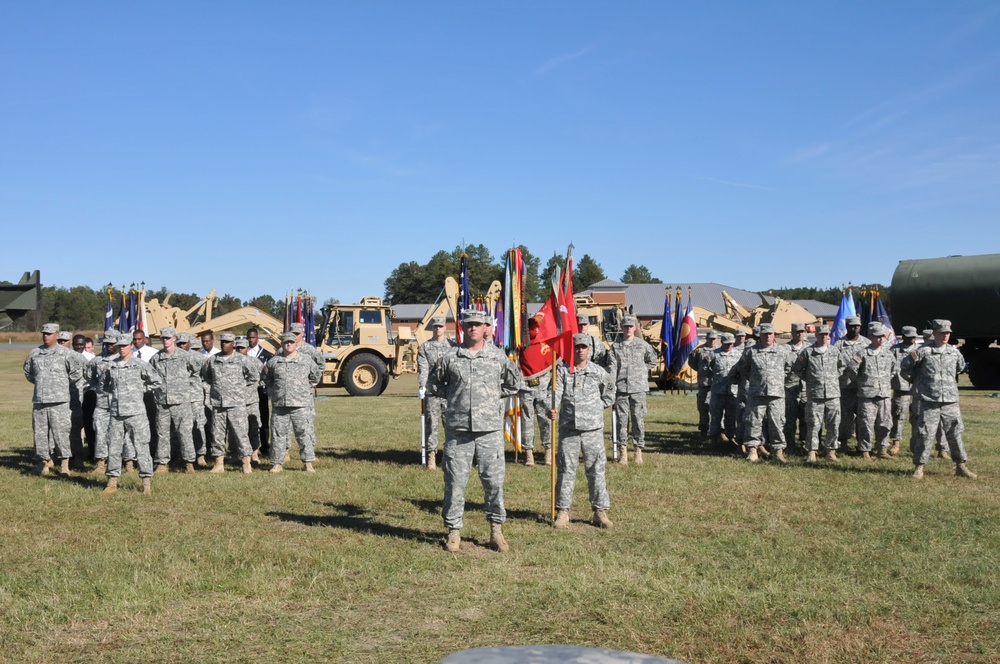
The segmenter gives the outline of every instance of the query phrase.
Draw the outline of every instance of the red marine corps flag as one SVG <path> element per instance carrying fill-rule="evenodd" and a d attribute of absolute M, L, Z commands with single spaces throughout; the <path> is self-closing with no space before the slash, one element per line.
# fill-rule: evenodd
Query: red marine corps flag
<path fill-rule="evenodd" d="M 572 373 L 574 366 L 573 335 L 578 332 L 572 284 L 572 243 L 568 249 L 567 268 L 563 273 L 557 269 L 552 276 L 551 291 L 548 298 L 536 316 L 539 320 L 539 339 L 546 343 L 555 351 L 555 355 L 563 359 Z"/>

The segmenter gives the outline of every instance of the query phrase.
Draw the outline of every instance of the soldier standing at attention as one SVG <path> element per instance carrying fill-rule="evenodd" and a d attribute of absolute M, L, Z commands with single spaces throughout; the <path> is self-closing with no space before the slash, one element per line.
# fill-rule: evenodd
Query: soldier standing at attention
<path fill-rule="evenodd" d="M 322 355 L 316 347 L 306 342 L 304 334 L 305 327 L 303 323 L 292 323 L 288 329 L 296 335 L 297 345 L 297 349 L 300 353 L 309 358 L 318 366 L 321 372 L 325 369 L 325 360 Z M 312 402 L 309 407 L 313 407 Z"/>
<path fill-rule="evenodd" d="M 426 468 L 433 469 L 437 468 L 436 460 L 439 424 L 444 413 L 445 399 L 426 394 L 426 385 L 430 372 L 435 369 L 443 356 L 454 351 L 456 345 L 446 337 L 446 322 L 444 317 L 432 317 L 429 323 L 433 336 L 419 347 L 417 355 L 418 381 L 418 397 L 424 401 L 424 428 L 425 438 L 423 442 L 426 453 Z"/>
<path fill-rule="evenodd" d="M 260 378 L 259 373 L 255 375 L 239 353 L 235 353 L 235 335 L 230 331 L 220 333 L 221 350 L 218 354 L 210 356 L 201 369 L 201 377 L 209 386 L 213 416 L 211 434 L 212 447 L 211 452 L 214 457 L 214 466 L 209 472 L 224 473 L 224 459 L 227 449 L 227 433 L 231 431 L 242 465 L 242 472 L 249 475 L 252 471 L 251 464 L 252 449 L 249 442 L 246 397 L 247 388 L 255 387 Z"/>
<path fill-rule="evenodd" d="M 83 435 L 84 424 L 83 411 L 83 395 L 86 388 L 86 384 L 82 374 L 87 362 L 79 352 L 74 351 L 72 344 L 74 336 L 70 331 L 59 331 L 57 339 L 59 346 L 71 352 L 71 357 L 80 369 L 80 379 L 70 383 L 70 433 L 71 469 L 76 470 L 83 470 L 85 453 Z"/>
<path fill-rule="evenodd" d="M 956 476 L 973 479 L 977 476 L 966 467 L 967 456 L 961 435 L 964 430 L 959 404 L 957 377 L 965 368 L 965 361 L 957 349 L 949 344 L 952 329 L 950 320 L 939 319 L 932 321 L 933 343 L 914 350 L 902 360 L 902 375 L 913 383 L 914 413 L 911 440 L 914 467 L 913 478 L 921 479 L 934 444 L 935 434 L 941 429 L 950 448 L 951 458 L 956 464 Z"/>
<path fill-rule="evenodd" d="M 530 343 L 520 352 L 519 365 L 526 390 L 521 394 L 521 420 L 522 444 L 525 450 L 525 466 L 531 466 L 535 464 L 533 453 L 535 433 L 534 424 L 537 418 L 539 435 L 544 451 L 544 465 L 551 465 L 552 425 L 548 415 L 551 407 L 551 376 L 553 352 L 550 346 L 537 338 L 539 329 L 539 320 L 533 317 L 529 321 L 529 331 Z"/>
<path fill-rule="evenodd" d="M 785 389 L 785 404 L 786 408 L 785 425 L 785 434 L 786 444 L 794 447 L 798 439 L 804 441 L 806 437 L 806 422 L 805 415 L 806 393 L 802 379 L 790 370 L 786 376 Z M 791 341 L 783 347 L 790 353 L 790 362 L 793 362 L 800 352 L 809 345 L 805 342 L 806 329 L 804 323 L 791 323 Z"/>
<path fill-rule="evenodd" d="M 258 411 L 260 454 L 265 455 L 269 454 L 269 404 L 265 387 L 261 385 L 258 389 Z M 248 348 L 247 355 L 258 359 L 264 366 L 273 355 L 270 351 L 259 344 L 259 331 L 255 326 L 247 331 Z"/>
<path fill-rule="evenodd" d="M 758 459 L 758 448 L 763 444 L 765 426 L 775 462 L 786 463 L 784 455 L 785 378 L 790 360 L 789 354 L 774 343 L 775 337 L 771 323 L 764 323 L 759 326 L 759 342 L 745 352 L 734 369 L 734 374 L 748 382 L 744 430 L 746 437 L 744 444 L 748 449 L 747 460 L 755 463 Z"/>
<path fill-rule="evenodd" d="M 734 349 L 735 336 L 727 332 L 721 334 L 721 347 L 714 350 L 711 357 L 709 371 L 711 378 L 710 422 L 709 435 L 714 445 L 721 448 L 723 432 L 730 442 L 735 441 L 736 429 L 736 418 L 738 409 L 737 388 L 730 373 L 742 354 Z"/>
<path fill-rule="evenodd" d="M 185 471 L 193 474 L 196 454 L 193 438 L 193 427 L 190 400 L 192 379 L 199 378 L 203 361 L 192 352 L 177 347 L 177 334 L 175 328 L 167 326 L 159 330 L 164 349 L 154 355 L 149 363 L 159 375 L 161 384 L 154 393 L 156 404 L 156 424 L 157 440 L 154 473 L 167 473 L 171 457 L 171 428 L 178 439 L 181 456 L 185 463 Z"/>
<path fill-rule="evenodd" d="M 707 435 L 709 431 L 711 390 L 712 379 L 711 370 L 711 361 L 715 350 L 718 346 L 718 333 L 714 330 L 707 330 L 704 343 L 693 350 L 688 358 L 688 366 L 698 374 L 697 408 L 699 415 L 698 431 L 702 434 Z"/>
<path fill-rule="evenodd" d="M 616 398 L 614 409 L 617 420 L 617 436 L 620 454 L 619 463 L 624 465 L 628 464 L 627 451 L 628 436 L 630 431 L 635 447 L 635 463 L 643 464 L 642 451 L 645 445 L 644 436 L 645 431 L 644 422 L 646 411 L 646 398 L 648 390 L 648 371 L 656 367 L 656 354 L 652 347 L 641 338 L 636 337 L 637 319 L 632 315 L 626 315 L 622 320 L 623 339 L 613 345 L 609 354 L 608 371 L 615 383 L 616 389 Z M 628 427 L 631 416 L 631 428 Z"/>
<path fill-rule="evenodd" d="M 903 358 L 918 347 L 917 340 L 918 336 L 915 326 L 903 326 L 902 331 L 902 340 L 891 347 L 891 351 L 897 358 L 897 371 L 892 380 L 893 394 L 891 410 L 892 420 L 892 427 L 890 435 L 891 445 L 888 451 L 891 456 L 898 454 L 903 436 L 904 423 L 909 417 L 912 402 L 911 385 L 902 375 L 900 370 Z"/>
<path fill-rule="evenodd" d="M 888 448 L 888 438 L 891 428 L 891 413 L 892 379 L 897 370 L 896 356 L 885 347 L 885 341 L 889 331 L 879 321 L 871 321 L 868 326 L 869 346 L 847 359 L 847 370 L 856 377 L 858 400 L 857 424 L 858 430 L 858 448 L 865 460 L 871 460 L 871 452 L 876 451 L 879 459 L 889 459 Z"/>
<path fill-rule="evenodd" d="M 558 469 L 555 528 L 565 528 L 570 524 L 569 511 L 572 501 L 579 458 L 582 450 L 593 516 L 592 523 L 599 528 L 609 528 L 614 525 L 608 517 L 610 502 L 605 479 L 606 455 L 604 444 L 604 410 L 615 402 L 615 389 L 610 377 L 603 369 L 589 362 L 590 346 L 590 334 L 580 333 L 574 335 L 575 368 L 571 374 L 566 363 L 560 363 L 557 376 L 556 399 L 559 410 L 551 409 L 549 415 L 554 421 L 558 415 L 559 445 L 557 463 Z"/>
<path fill-rule="evenodd" d="M 446 550 L 456 552 L 460 548 L 466 488 L 475 458 L 484 492 L 485 512 L 491 527 L 490 547 L 504 553 L 509 549 L 502 533 L 502 524 L 506 519 L 503 494 L 505 467 L 502 428 L 501 400 L 518 392 L 522 387 L 521 375 L 516 365 L 501 353 L 491 351 L 485 345 L 485 317 L 481 311 L 467 310 L 463 313 L 464 342 L 455 352 L 443 357 L 436 370 L 431 373 L 427 385 L 428 394 L 446 398 L 445 421 L 446 438 L 442 463 L 444 474 L 443 522 L 448 531 Z"/>
<path fill-rule="evenodd" d="M 107 471 L 108 481 L 104 494 L 117 492 L 118 479 L 121 473 L 123 451 L 125 439 L 130 437 L 138 458 L 139 474 L 142 479 L 143 493 L 147 495 L 151 494 L 151 479 L 153 472 L 153 464 L 149 449 L 150 435 L 149 422 L 143 398 L 144 393 L 160 388 L 161 383 L 159 375 L 150 365 L 133 354 L 132 340 L 126 335 L 120 335 L 116 341 L 119 356 L 108 363 L 102 379 L 104 389 L 109 395 L 109 458 Z"/>
<path fill-rule="evenodd" d="M 97 464 L 94 474 L 105 474 L 107 470 L 107 463 L 109 446 L 108 441 L 108 432 L 110 419 L 109 406 L 109 394 L 103 387 L 103 375 L 110 361 L 117 357 L 117 333 L 112 330 L 108 330 L 102 342 L 102 353 L 90 361 L 85 369 L 85 375 L 91 390 L 95 395 L 94 423 L 95 439 L 95 459 Z M 134 450 L 125 450 L 122 455 L 129 460 L 135 457 Z"/>
<path fill-rule="evenodd" d="M 58 344 L 59 326 L 53 322 L 42 325 L 42 344 L 31 351 L 23 364 L 23 369 L 26 379 L 34 385 L 32 419 L 35 456 L 38 462 L 36 472 L 41 475 L 48 475 L 53 464 L 50 446 L 50 437 L 55 446 L 55 452 L 60 461 L 60 475 L 70 475 L 69 463 L 71 455 L 70 434 L 71 419 L 70 400 L 70 387 L 82 378 L 82 368 L 74 353 Z"/>
<path fill-rule="evenodd" d="M 738 376 L 734 376 L 733 380 L 736 387 L 737 400 L 736 421 L 736 441 L 738 445 L 743 445 L 745 437 L 744 426 L 747 401 L 747 382 Z M 753 344 L 746 344 L 747 331 L 744 327 L 738 327 L 734 333 L 734 349 L 741 357 Z"/>
<path fill-rule="evenodd" d="M 849 443 L 851 436 L 856 436 L 857 422 L 856 418 L 857 408 L 857 383 L 855 377 L 849 372 L 845 371 L 841 376 L 841 424 L 839 434 L 839 441 L 846 454 L 849 450 Z M 838 340 L 834 346 L 845 356 L 845 364 L 849 362 L 851 357 L 858 354 L 870 343 L 868 339 L 860 334 L 861 326 L 861 319 L 855 315 L 846 319 L 846 336 Z"/>
<path fill-rule="evenodd" d="M 255 386 L 247 386 L 246 402 L 248 418 L 248 435 L 252 451 L 251 460 L 252 464 L 260 464 L 261 437 L 259 391 L 263 383 L 262 377 Z M 257 375 L 262 376 L 264 365 L 261 360 L 249 355 L 249 338 L 240 338 L 235 341 L 236 351 L 241 355 L 251 371 Z"/>
<path fill-rule="evenodd" d="M 821 324 L 816 327 L 814 344 L 801 351 L 793 362 L 792 371 L 805 381 L 807 400 L 806 408 L 808 452 L 807 463 L 817 462 L 820 429 L 824 430 L 824 446 L 827 461 L 837 461 L 836 450 L 839 446 L 838 438 L 841 413 L 840 394 L 840 377 L 845 365 L 843 356 L 829 344 L 830 338 L 830 325 Z"/>
<path fill-rule="evenodd" d="M 292 429 L 299 444 L 300 458 L 304 463 L 306 472 L 314 472 L 313 465 L 315 458 L 315 417 L 313 403 L 313 387 L 321 381 L 322 371 L 314 361 L 299 351 L 296 334 L 292 332 L 286 332 L 281 336 L 282 352 L 268 359 L 264 372 L 264 382 L 272 407 L 271 434 L 271 473 L 283 472 L 283 465 L 288 457 L 287 452 L 290 446 Z"/>
<path fill-rule="evenodd" d="M 200 363 L 198 375 L 191 378 L 188 397 L 191 412 L 193 445 L 195 446 L 196 458 L 195 464 L 201 468 L 207 465 L 206 458 L 208 444 L 206 405 L 207 398 L 200 375 L 200 368 L 207 360 L 207 356 L 202 354 L 200 340 L 188 333 L 178 333 L 178 345 L 182 350 L 191 351 L 195 359 Z"/>
<path fill-rule="evenodd" d="M 588 315 L 584 314 L 578 314 L 577 318 L 578 326 L 578 332 L 590 336 L 589 342 L 591 347 L 590 356 L 590 362 L 603 368 L 606 367 L 608 355 L 607 348 L 604 343 L 599 337 L 594 335 L 589 332 L 590 321 Z"/>

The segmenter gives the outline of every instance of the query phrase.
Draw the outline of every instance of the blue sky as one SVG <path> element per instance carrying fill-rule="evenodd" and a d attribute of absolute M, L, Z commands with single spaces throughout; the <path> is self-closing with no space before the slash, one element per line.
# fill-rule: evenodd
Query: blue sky
<path fill-rule="evenodd" d="M 44 283 L 64 286 L 138 282 L 201 294 L 212 288 L 244 298 L 301 288 L 346 302 L 383 291 L 383 281 L 397 265 L 466 243 L 486 245 L 497 257 L 511 244 L 522 243 L 543 259 L 573 242 L 577 258 L 588 252 L 615 279 L 633 262 L 669 283 L 715 281 L 747 289 L 889 281 L 899 259 L 995 252 L 1000 204 L 1000 4 L 993 2 L 218 2 L 0 2 L 0 215 L 5 241 L 2 278 L 16 280 L 24 270 L 40 269 Z"/>

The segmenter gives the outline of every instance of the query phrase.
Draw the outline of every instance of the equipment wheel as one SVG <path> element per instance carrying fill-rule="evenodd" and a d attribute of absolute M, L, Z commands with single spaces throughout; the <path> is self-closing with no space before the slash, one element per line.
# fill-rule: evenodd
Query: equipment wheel
<path fill-rule="evenodd" d="M 345 389 L 353 396 L 379 396 L 387 387 L 387 369 L 383 360 L 377 356 L 370 353 L 360 353 L 351 357 L 344 366 L 342 381 Z"/>
<path fill-rule="evenodd" d="M 988 348 L 975 354 L 969 362 L 969 377 L 975 389 L 992 390 L 1000 389 L 1000 348 Z"/>

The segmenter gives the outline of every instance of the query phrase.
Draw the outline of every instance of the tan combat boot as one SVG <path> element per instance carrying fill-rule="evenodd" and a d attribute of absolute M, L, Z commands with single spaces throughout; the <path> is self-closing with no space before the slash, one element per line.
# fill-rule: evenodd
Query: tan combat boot
<path fill-rule="evenodd" d="M 778 449 L 774 451 L 773 460 L 781 464 L 787 464 L 787 461 L 783 452 L 783 449 Z"/>
<path fill-rule="evenodd" d="M 305 462 L 304 467 L 304 471 L 308 473 L 314 473 L 316 472 L 313 466 L 313 462 Z"/>
<path fill-rule="evenodd" d="M 619 454 L 618 463 L 622 465 L 628 465 L 628 450 L 627 445 L 619 445 Z"/>
<path fill-rule="evenodd" d="M 825 457 L 827 461 L 834 462 L 838 461 L 837 455 L 835 449 L 828 449 Z"/>
<path fill-rule="evenodd" d="M 281 464 L 274 464 L 269 470 L 270 473 L 279 473 L 283 472 L 283 465 Z"/>
<path fill-rule="evenodd" d="M 131 459 L 125 462 L 125 463 L 123 471 L 125 473 L 129 473 L 133 472 L 134 468 L 134 463 Z"/>
<path fill-rule="evenodd" d="M 643 464 L 642 448 L 636 446 L 634 453 L 634 462 L 637 464 Z"/>
<path fill-rule="evenodd" d="M 283 463 L 287 463 L 291 460 L 290 454 L 290 450 L 286 450 L 286 451 Z"/>
<path fill-rule="evenodd" d="M 761 457 L 768 458 L 772 455 L 770 451 L 766 446 L 762 445 L 757 448 L 757 449 Z"/>
<path fill-rule="evenodd" d="M 491 523 L 490 526 L 491 530 L 490 537 L 489 546 L 498 552 L 505 553 L 509 551 L 509 547 L 502 533 L 502 528 L 500 523 Z"/>
<path fill-rule="evenodd" d="M 535 464 L 533 452 L 533 449 L 529 449 L 525 451 L 525 461 L 524 466 L 534 466 Z"/>
<path fill-rule="evenodd" d="M 818 459 L 817 458 L 817 452 L 814 450 L 809 450 L 806 461 L 808 463 L 817 463 Z"/>
<path fill-rule="evenodd" d="M 195 473 L 195 468 L 193 463 L 188 462 L 186 463 L 185 464 L 185 473 L 191 474 Z"/>
<path fill-rule="evenodd" d="M 546 448 L 544 452 L 544 466 L 552 466 L 552 452 L 551 448 Z"/>
<path fill-rule="evenodd" d="M 169 470 L 167 464 L 156 464 L 154 471 L 154 474 L 160 474 L 167 473 Z"/>
<path fill-rule="evenodd" d="M 872 459 L 871 454 L 867 451 L 862 451 L 861 456 L 862 460 L 867 461 L 871 461 Z"/>
<path fill-rule="evenodd" d="M 259 454 L 257 450 L 253 450 L 251 456 L 251 463 L 259 465 L 260 461 Z"/>
<path fill-rule="evenodd" d="M 965 462 L 960 462 L 956 464 L 956 474 L 958 477 L 962 477 L 970 479 L 974 479 L 978 476 L 966 467 Z"/>
<path fill-rule="evenodd" d="M 224 473 L 224 456 L 220 455 L 214 459 L 214 464 L 209 473 Z"/>
<path fill-rule="evenodd" d="M 434 470 L 437 468 L 436 459 L 436 450 L 427 450 L 427 457 L 426 468 L 429 470 Z"/>
<path fill-rule="evenodd" d="M 900 450 L 900 440 L 892 440 L 891 445 L 888 450 L 888 452 L 892 457 L 898 454 Z"/>
<path fill-rule="evenodd" d="M 757 447 L 749 447 L 746 459 L 748 462 L 755 463 L 759 460 Z"/>
<path fill-rule="evenodd" d="M 208 465 L 206 461 L 206 459 L 204 455 L 198 455 L 195 464 L 200 467 L 205 467 Z"/>
<path fill-rule="evenodd" d="M 555 518 L 552 524 L 554 528 L 559 529 L 564 529 L 568 527 L 570 520 L 569 514 L 567 510 L 558 510 Z"/>
<path fill-rule="evenodd" d="M 613 528 L 613 523 L 608 516 L 608 510 L 595 510 L 594 513 L 592 522 L 594 526 L 605 529 Z"/>
<path fill-rule="evenodd" d="M 882 460 L 891 460 L 893 456 L 889 453 L 888 448 L 880 448 L 876 456 L 877 459 Z"/>
<path fill-rule="evenodd" d="M 151 478 L 147 477 L 142 479 L 142 485 L 143 489 L 142 491 L 143 495 L 151 495 L 152 491 L 151 490 Z"/>
<path fill-rule="evenodd" d="M 51 475 L 50 467 L 50 462 L 45 460 L 41 460 L 37 465 L 35 469 L 37 474 L 41 476 L 47 476 Z"/>
<path fill-rule="evenodd" d="M 241 459 L 241 470 L 243 474 L 252 474 L 251 456 L 242 456 Z"/>
<path fill-rule="evenodd" d="M 107 469 L 106 461 L 103 459 L 98 459 L 94 470 L 94 474 L 101 475 L 106 473 Z"/>
<path fill-rule="evenodd" d="M 118 477 L 109 477 L 106 487 L 102 491 L 103 494 L 112 494 L 118 491 Z"/>
<path fill-rule="evenodd" d="M 916 464 L 912 476 L 913 479 L 922 479 L 924 475 L 924 464 Z"/>
<path fill-rule="evenodd" d="M 447 538 L 445 545 L 445 549 L 450 552 L 459 552 L 461 541 L 459 529 L 450 529 Z"/>

